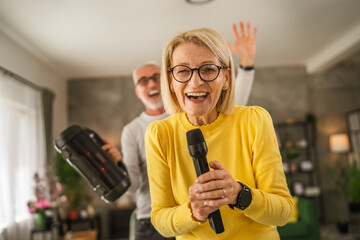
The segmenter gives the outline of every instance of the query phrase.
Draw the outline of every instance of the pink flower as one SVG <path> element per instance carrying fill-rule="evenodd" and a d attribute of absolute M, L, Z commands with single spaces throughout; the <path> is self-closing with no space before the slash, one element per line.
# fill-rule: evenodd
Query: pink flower
<path fill-rule="evenodd" d="M 35 202 L 29 201 L 27 205 L 28 205 L 28 209 L 31 214 L 47 209 L 53 208 L 57 206 L 57 204 L 56 202 L 52 202 L 46 199 L 39 199 Z"/>
<path fill-rule="evenodd" d="M 56 208 L 57 206 L 66 202 L 66 197 L 63 195 L 61 195 L 64 190 L 64 186 L 58 182 L 58 178 L 54 175 L 50 180 L 45 173 L 45 177 L 41 178 L 37 171 L 34 175 L 35 184 L 34 191 L 37 200 L 36 202 L 32 201 L 28 201 L 27 205 L 28 209 L 31 214 L 39 212 L 43 212 L 46 210 Z M 48 195 L 52 201 L 46 199 Z M 50 168 L 51 167 L 47 167 L 47 174 Z"/>
<path fill-rule="evenodd" d="M 38 199 L 36 203 L 35 204 L 35 208 L 38 209 L 50 208 L 52 205 L 50 201 L 45 199 Z"/>
<path fill-rule="evenodd" d="M 30 206 L 29 205 L 28 209 L 31 214 L 35 213 L 36 212 L 35 209 Z"/>

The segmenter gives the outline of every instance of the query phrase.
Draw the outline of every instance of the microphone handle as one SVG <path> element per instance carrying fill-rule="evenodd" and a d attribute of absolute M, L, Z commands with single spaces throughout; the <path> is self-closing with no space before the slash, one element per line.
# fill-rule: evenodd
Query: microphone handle
<path fill-rule="evenodd" d="M 210 225 L 214 232 L 217 234 L 224 232 L 224 228 L 220 212 L 220 210 L 219 209 L 211 213 L 210 213 L 208 217 Z M 193 161 L 195 168 L 197 176 L 198 177 L 202 174 L 208 172 L 209 170 L 208 162 L 207 161 L 206 157 L 202 158 L 193 158 Z"/>

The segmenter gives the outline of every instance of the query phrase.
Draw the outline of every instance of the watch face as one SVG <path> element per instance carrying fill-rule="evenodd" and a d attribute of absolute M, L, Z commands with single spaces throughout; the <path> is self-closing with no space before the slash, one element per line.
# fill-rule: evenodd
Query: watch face
<path fill-rule="evenodd" d="M 250 204 L 252 200 L 252 197 L 250 189 L 248 187 L 244 186 L 244 191 L 242 191 L 242 193 L 240 197 L 238 202 L 240 206 L 238 207 L 243 210 L 247 208 Z"/>

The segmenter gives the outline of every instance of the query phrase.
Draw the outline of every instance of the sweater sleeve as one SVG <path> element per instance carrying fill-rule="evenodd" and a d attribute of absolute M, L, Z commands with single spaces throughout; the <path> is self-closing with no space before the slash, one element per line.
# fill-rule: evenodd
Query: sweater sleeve
<path fill-rule="evenodd" d="M 253 83 L 254 78 L 255 70 L 246 71 L 240 68 L 239 67 L 237 76 L 235 80 L 235 104 L 239 106 L 246 106 L 249 98 Z"/>
<path fill-rule="evenodd" d="M 168 136 L 166 134 L 162 134 L 156 121 L 148 127 L 145 137 L 145 143 L 150 192 L 152 203 L 151 221 L 153 225 L 159 233 L 166 237 L 170 237 L 184 234 L 192 230 L 202 223 L 193 220 L 189 202 L 179 205 L 175 202 L 172 190 L 170 172 L 168 164 L 167 154 L 165 150 L 169 148 L 167 145 Z"/>
<path fill-rule="evenodd" d="M 252 201 L 248 208 L 243 211 L 245 215 L 260 223 L 270 225 L 285 225 L 289 220 L 292 214 L 293 208 L 293 200 L 289 192 L 287 185 L 280 154 L 272 121 L 269 113 L 261 107 L 253 107 L 250 114 L 248 116 L 249 133 L 252 137 L 252 162 L 256 186 L 254 187 L 250 187 L 252 194 Z"/>
<path fill-rule="evenodd" d="M 140 157 L 139 155 L 139 151 L 137 147 L 136 136 L 132 133 L 130 128 L 129 127 L 125 127 L 122 134 L 121 138 L 121 142 L 123 158 L 124 164 L 125 164 L 130 177 L 131 185 L 128 191 L 133 195 L 134 195 L 139 185 L 139 173 L 140 175 L 139 162 Z"/>

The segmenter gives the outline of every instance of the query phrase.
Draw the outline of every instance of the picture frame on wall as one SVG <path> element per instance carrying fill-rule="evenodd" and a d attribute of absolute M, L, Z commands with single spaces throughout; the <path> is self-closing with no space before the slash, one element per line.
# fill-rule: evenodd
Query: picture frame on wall
<path fill-rule="evenodd" d="M 351 151 L 354 152 L 355 150 L 359 151 L 360 149 L 360 108 L 348 112 L 346 115 L 347 125 L 348 134 L 349 138 L 350 146 Z"/>

